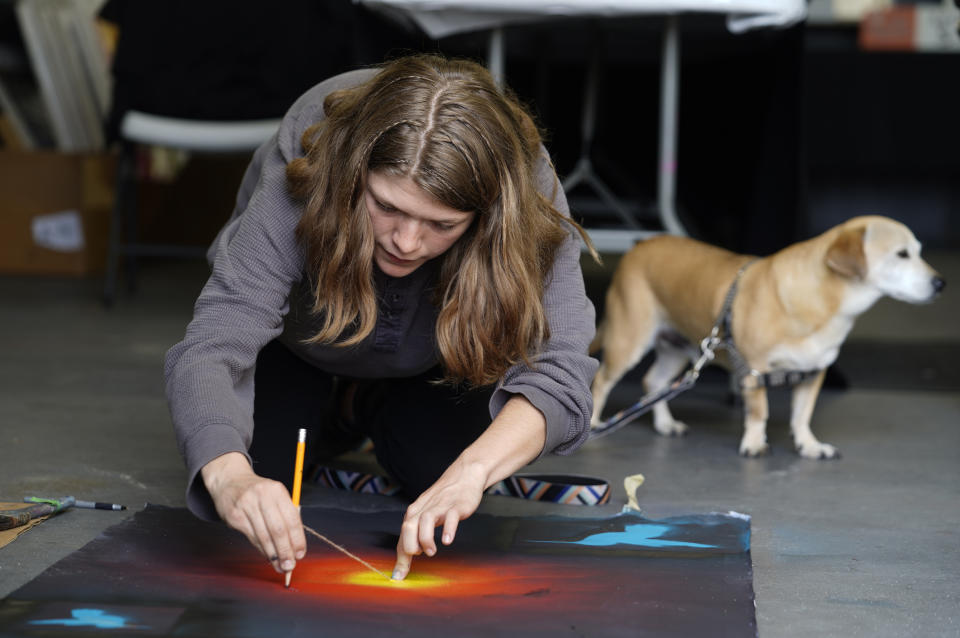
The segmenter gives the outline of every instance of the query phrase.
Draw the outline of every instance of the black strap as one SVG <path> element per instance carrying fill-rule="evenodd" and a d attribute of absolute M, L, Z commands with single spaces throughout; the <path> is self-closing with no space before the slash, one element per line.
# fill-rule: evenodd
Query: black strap
<path fill-rule="evenodd" d="M 814 369 L 810 370 L 772 370 L 766 373 L 753 375 L 749 377 L 755 380 L 748 383 L 741 379 L 741 387 L 750 388 L 789 386 L 797 385 L 817 376 L 822 372 L 822 369 Z"/>
<path fill-rule="evenodd" d="M 589 441 L 611 433 L 617 430 L 649 411 L 655 403 L 673 398 L 692 387 L 696 381 L 697 375 L 688 372 L 660 391 L 647 394 L 637 402 L 629 407 L 620 411 L 605 421 L 600 425 L 592 428 L 588 436 Z"/>

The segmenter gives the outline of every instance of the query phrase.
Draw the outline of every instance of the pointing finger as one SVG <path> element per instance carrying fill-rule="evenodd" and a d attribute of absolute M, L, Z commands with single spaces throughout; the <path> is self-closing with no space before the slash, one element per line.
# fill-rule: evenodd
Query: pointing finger
<path fill-rule="evenodd" d="M 412 555 L 403 551 L 398 544 L 397 559 L 391 576 L 392 580 L 402 581 L 409 572 L 412 559 Z"/>

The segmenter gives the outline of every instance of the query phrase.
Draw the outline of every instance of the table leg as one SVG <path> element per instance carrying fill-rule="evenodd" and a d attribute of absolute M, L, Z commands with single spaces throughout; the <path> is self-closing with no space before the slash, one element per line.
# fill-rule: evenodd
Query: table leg
<path fill-rule="evenodd" d="M 658 212 L 664 228 L 668 233 L 685 236 L 688 234 L 678 218 L 675 207 L 676 187 L 676 170 L 677 166 L 676 153 L 680 64 L 679 21 L 678 15 L 669 15 L 666 20 L 663 41 L 661 75 L 660 140 L 659 153 L 658 178 Z"/>

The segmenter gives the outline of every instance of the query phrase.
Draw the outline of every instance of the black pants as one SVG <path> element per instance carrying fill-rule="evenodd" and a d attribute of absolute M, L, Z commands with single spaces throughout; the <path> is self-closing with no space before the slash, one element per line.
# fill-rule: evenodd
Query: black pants
<path fill-rule="evenodd" d="M 488 405 L 493 387 L 468 390 L 430 383 L 441 377 L 439 367 L 414 377 L 395 379 L 365 380 L 336 377 L 307 364 L 275 340 L 259 353 L 255 374 L 254 437 L 249 451 L 258 475 L 281 481 L 291 488 L 298 428 L 308 428 L 306 466 L 332 458 L 349 449 L 365 436 L 372 440 L 378 463 L 403 486 L 406 497 L 413 499 L 433 484 L 459 454 L 479 436 L 490 423 Z M 351 383 L 356 387 L 353 402 L 354 419 L 352 425 L 346 425 L 340 417 L 342 394 Z"/>

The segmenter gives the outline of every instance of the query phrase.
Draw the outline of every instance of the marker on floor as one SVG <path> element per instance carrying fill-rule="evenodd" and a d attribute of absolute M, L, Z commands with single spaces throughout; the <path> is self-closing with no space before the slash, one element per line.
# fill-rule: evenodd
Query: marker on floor
<path fill-rule="evenodd" d="M 84 501 L 78 500 L 74 503 L 76 508 L 95 509 L 117 511 L 125 510 L 128 508 L 124 505 L 100 502 Z"/>
<path fill-rule="evenodd" d="M 125 510 L 128 508 L 124 505 L 101 502 L 78 500 L 71 496 L 57 499 L 30 496 L 23 498 L 24 502 L 35 503 L 47 503 L 55 506 L 59 509 L 64 509 L 71 506 L 78 508 L 117 511 Z"/>

